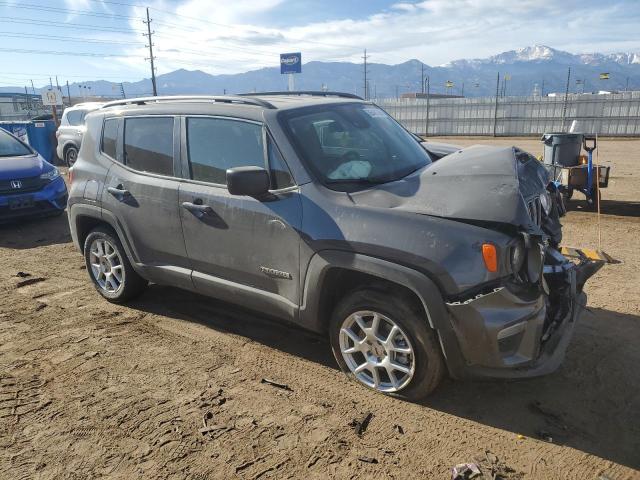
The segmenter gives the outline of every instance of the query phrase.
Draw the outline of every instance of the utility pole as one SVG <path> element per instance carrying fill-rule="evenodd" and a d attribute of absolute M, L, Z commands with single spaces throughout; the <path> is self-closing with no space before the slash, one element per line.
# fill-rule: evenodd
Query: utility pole
<path fill-rule="evenodd" d="M 495 104 L 494 115 L 493 136 L 496 137 L 497 125 L 497 119 L 498 103 L 500 84 L 500 73 L 498 72 L 497 76 L 496 91 Z"/>
<path fill-rule="evenodd" d="M 464 82 L 462 82 L 461 92 L 461 96 L 464 97 Z"/>
<path fill-rule="evenodd" d="M 567 104 L 569 88 L 570 78 L 571 73 L 571 69 L 569 66 L 568 71 L 567 79 L 564 98 L 562 116 L 562 129 L 566 128 L 565 127 L 565 120 L 566 116 Z"/>
<path fill-rule="evenodd" d="M 142 35 L 148 37 L 149 46 L 148 44 L 150 58 L 149 56 L 151 67 L 151 76 L 152 82 L 153 96 L 157 96 L 157 91 L 156 82 L 154 61 L 152 35 L 154 32 L 151 31 L 151 21 L 149 14 L 149 9 L 147 6 L 146 11 L 146 16 L 147 20 L 142 22 L 147 25 L 147 29 L 148 33 Z"/>
<path fill-rule="evenodd" d="M 545 81 L 543 78 L 541 86 L 541 97 L 544 97 L 544 95 Z"/>
<path fill-rule="evenodd" d="M 33 95 L 36 95 L 36 93 L 34 85 L 33 80 L 30 80 L 32 88 Z"/>
<path fill-rule="evenodd" d="M 424 81 L 425 83 L 424 74 L 424 65 L 421 61 L 421 91 L 423 95 L 425 92 L 425 86 Z"/>
<path fill-rule="evenodd" d="M 66 83 L 66 84 L 68 96 L 69 105 L 71 106 L 72 101 L 71 103 L 70 89 L 68 79 Z"/>
<path fill-rule="evenodd" d="M 423 82 L 423 91 L 426 82 L 426 109 L 425 130 L 425 137 L 428 136 L 429 130 L 429 117 L 430 95 L 430 79 L 429 75 L 427 75 Z"/>
<path fill-rule="evenodd" d="M 367 61 L 368 57 L 367 52 L 365 47 L 364 52 L 364 56 L 362 57 L 364 61 L 364 99 L 368 101 L 368 93 L 367 68 Z"/>

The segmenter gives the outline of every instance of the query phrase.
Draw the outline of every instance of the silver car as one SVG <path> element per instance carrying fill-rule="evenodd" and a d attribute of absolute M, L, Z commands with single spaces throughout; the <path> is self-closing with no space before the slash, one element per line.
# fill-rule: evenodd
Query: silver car
<path fill-rule="evenodd" d="M 56 133 L 57 141 L 57 148 L 56 152 L 59 159 L 63 160 L 66 165 L 71 166 L 75 163 L 85 129 L 85 115 L 89 112 L 93 111 L 101 107 L 104 104 L 100 102 L 88 102 L 75 105 L 66 109 L 62 116 L 61 123 Z"/>

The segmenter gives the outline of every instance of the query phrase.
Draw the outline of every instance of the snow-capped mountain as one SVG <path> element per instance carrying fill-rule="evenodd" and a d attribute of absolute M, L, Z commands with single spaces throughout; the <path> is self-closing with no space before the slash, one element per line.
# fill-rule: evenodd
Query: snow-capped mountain
<path fill-rule="evenodd" d="M 570 65 L 600 65 L 608 63 L 616 63 L 621 65 L 640 64 L 640 53 L 622 53 L 604 54 L 598 53 L 572 54 L 568 52 L 556 49 L 543 45 L 535 45 L 505 52 L 482 59 L 466 59 L 456 60 L 440 66 L 444 68 L 468 66 L 469 67 L 477 67 L 491 65 L 508 65 L 521 62 L 531 62 L 535 63 L 552 62 Z"/>

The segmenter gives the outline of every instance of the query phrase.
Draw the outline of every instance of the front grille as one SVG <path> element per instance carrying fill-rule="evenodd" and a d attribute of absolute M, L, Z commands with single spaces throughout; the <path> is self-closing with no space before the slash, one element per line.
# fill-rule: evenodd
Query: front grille
<path fill-rule="evenodd" d="M 542 222 L 542 207 L 541 202 L 539 197 L 535 197 L 528 202 L 528 209 L 530 217 L 533 223 L 538 226 L 541 226 Z"/>
<path fill-rule="evenodd" d="M 48 180 L 44 180 L 37 176 L 35 177 L 21 178 L 5 180 L 0 180 L 0 194 L 5 195 L 29 193 L 37 191 L 44 187 L 48 182 Z M 19 181 L 21 185 L 20 188 L 16 188 L 12 187 L 12 182 Z"/>

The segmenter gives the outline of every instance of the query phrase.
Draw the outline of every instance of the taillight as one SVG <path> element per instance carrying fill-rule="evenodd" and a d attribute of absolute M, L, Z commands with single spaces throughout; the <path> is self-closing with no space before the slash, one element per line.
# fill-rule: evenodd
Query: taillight
<path fill-rule="evenodd" d="M 482 253 L 485 266 L 489 272 L 498 272 L 498 264 L 497 251 L 495 245 L 488 243 L 484 243 L 482 246 Z"/>

